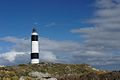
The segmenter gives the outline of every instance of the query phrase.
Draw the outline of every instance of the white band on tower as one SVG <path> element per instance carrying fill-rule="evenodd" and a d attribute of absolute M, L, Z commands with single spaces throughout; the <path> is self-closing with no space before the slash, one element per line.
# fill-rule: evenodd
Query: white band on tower
<path fill-rule="evenodd" d="M 39 53 L 39 50 L 38 41 L 32 41 L 32 53 Z"/>

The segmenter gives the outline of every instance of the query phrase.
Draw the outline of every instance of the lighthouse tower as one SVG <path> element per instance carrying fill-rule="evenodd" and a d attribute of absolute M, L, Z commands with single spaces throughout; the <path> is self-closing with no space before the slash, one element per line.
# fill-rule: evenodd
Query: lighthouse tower
<path fill-rule="evenodd" d="M 31 36 L 31 64 L 38 64 L 39 62 L 39 47 L 38 38 L 38 34 L 34 28 L 33 29 Z"/>

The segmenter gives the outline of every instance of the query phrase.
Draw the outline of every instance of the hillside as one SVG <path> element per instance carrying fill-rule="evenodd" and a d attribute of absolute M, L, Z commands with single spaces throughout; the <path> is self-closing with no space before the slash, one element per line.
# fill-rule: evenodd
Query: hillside
<path fill-rule="evenodd" d="M 94 68 L 93 69 L 90 65 L 84 64 L 59 64 L 55 63 L 57 64 L 51 63 L 42 63 L 38 64 L 21 64 L 16 66 L 12 66 L 0 67 L 0 80 L 56 80 L 54 79 L 48 79 L 52 77 L 52 78 L 56 78 L 58 80 L 105 80 L 108 78 L 106 77 L 110 78 L 112 76 L 118 79 L 112 79 L 113 80 L 117 80 L 119 79 L 120 80 L 120 72 L 109 72 L 98 70 Z M 108 80 L 112 80 L 110 79 L 108 79 Z"/>

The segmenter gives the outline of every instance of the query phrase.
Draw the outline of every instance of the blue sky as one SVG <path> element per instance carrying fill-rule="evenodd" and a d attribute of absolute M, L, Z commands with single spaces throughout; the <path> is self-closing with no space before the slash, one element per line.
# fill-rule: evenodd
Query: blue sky
<path fill-rule="evenodd" d="M 64 33 L 66 38 L 68 35 L 68 39 L 72 39 L 74 38 L 70 38 L 69 35 L 75 38 L 71 33 L 70 35 L 70 31 L 73 27 L 76 28 L 80 27 L 89 26 L 83 23 L 83 22 L 87 17 L 87 19 L 92 15 L 90 15 L 92 12 L 90 5 L 90 0 L 81 0 L 83 1 L 78 0 L 72 1 L 74 0 L 35 0 L 37 1 L 29 0 L 15 0 L 9 1 L 5 0 L 1 0 L 0 3 L 0 11 L 1 9 L 0 18 L 1 16 L 0 21 L 1 22 L 0 24 L 2 28 L 1 30 L 0 28 L 0 32 L 5 34 L 1 34 L 0 36 L 8 36 L 6 35 L 21 36 L 19 37 L 29 35 L 30 32 L 34 24 L 36 24 L 36 26 L 39 31 L 39 32 L 42 36 L 54 38 L 52 39 L 58 39 L 58 40 L 63 38 L 64 40 Z M 54 28 L 49 28 L 49 27 L 53 27 Z M 52 24 L 54 25 L 51 25 Z"/>
<path fill-rule="evenodd" d="M 59 1 L 53 0 L 35 0 L 37 1 L 29 0 L 11 0 L 13 1 L 5 0 L 1 0 L 0 3 L 0 12 L 1 10 L 0 17 L 0 27 L 1 25 L 0 33 L 1 31 L 0 37 L 10 36 L 19 37 L 24 37 L 29 38 L 30 36 L 31 31 L 34 26 L 38 29 L 38 34 L 39 32 L 40 36 L 45 37 L 52 39 L 59 40 L 80 40 L 79 35 L 75 35 L 70 32 L 71 29 L 81 27 L 85 27 L 89 25 L 82 22 L 91 16 L 86 13 L 92 13 L 90 9 L 91 9 L 90 5 L 89 4 L 91 3 L 90 0 L 82 0 L 84 1 L 76 0 L 77 1 L 69 0 L 57 0 Z M 1 42 L 0 44 L 3 46 L 11 46 L 11 43 L 5 43 Z M 4 51 L 6 51 L 5 48 Z"/>
<path fill-rule="evenodd" d="M 52 39 L 59 40 L 74 40 L 81 41 L 80 37 L 79 35 L 75 35 L 70 32 L 71 29 L 76 28 L 89 26 L 89 24 L 84 23 L 85 20 L 91 17 L 92 13 L 92 7 L 90 7 L 92 2 L 89 0 L 82 0 L 84 1 L 76 0 L 77 1 L 69 0 L 35 0 L 37 1 L 29 0 L 11 0 L 13 1 L 5 0 L 1 0 L 0 3 L 0 12 L 1 10 L 0 17 L 0 27 L 1 25 L 0 34 L 1 32 L 0 37 L 10 36 L 19 37 L 19 38 L 24 37 L 29 38 L 30 36 L 31 31 L 33 27 L 36 27 L 40 36 Z M 11 46 L 11 43 L 5 43 L 1 42 L 0 44 L 3 46 L 7 47 L 8 45 Z M 6 51 L 5 47 L 3 51 Z"/>
<path fill-rule="evenodd" d="M 119 46 L 120 40 L 119 36 L 120 32 L 120 22 L 119 24 L 120 18 L 120 10 L 119 12 L 120 6 L 120 1 L 118 0 L 1 0 L 0 3 L 0 65 L 11 65 L 23 63 L 27 63 L 30 61 L 30 57 L 29 57 L 31 49 L 30 44 L 30 37 L 32 29 L 34 26 L 36 28 L 38 32 L 40 37 L 39 41 L 40 45 L 40 60 L 43 61 L 57 62 L 64 63 L 86 63 L 96 67 L 100 69 L 119 70 L 120 68 L 120 44 Z"/>

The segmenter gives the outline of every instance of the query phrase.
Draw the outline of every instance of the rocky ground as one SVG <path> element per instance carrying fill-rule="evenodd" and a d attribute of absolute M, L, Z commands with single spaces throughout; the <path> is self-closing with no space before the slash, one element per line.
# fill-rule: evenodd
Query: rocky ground
<path fill-rule="evenodd" d="M 5 66 L 0 67 L 0 80 L 120 80 L 120 72 L 118 71 L 114 71 L 112 72 L 99 70 L 94 68 L 89 65 L 85 64 L 60 64 L 54 63 L 56 64 L 52 63 L 41 63 L 39 64 L 22 64 L 15 66 L 9 66 L 3 67 Z"/>

